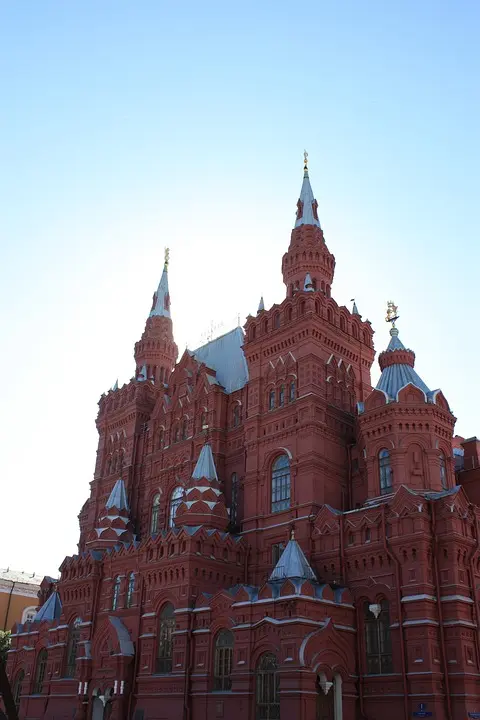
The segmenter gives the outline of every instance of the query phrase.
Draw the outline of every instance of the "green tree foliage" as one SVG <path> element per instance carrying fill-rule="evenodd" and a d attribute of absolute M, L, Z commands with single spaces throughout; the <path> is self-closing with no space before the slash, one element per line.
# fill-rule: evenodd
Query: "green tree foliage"
<path fill-rule="evenodd" d="M 7 653 L 10 647 L 11 643 L 11 635 L 10 631 L 0 631 L 0 660 L 5 663 L 7 659 Z"/>

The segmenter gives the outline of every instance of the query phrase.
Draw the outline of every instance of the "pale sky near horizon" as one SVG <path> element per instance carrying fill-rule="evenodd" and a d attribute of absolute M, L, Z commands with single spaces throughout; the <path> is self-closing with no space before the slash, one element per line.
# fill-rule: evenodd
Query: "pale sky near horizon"
<path fill-rule="evenodd" d="M 194 2 L 103 0 L 18 0 L 0 5 L 0 273 L 0 369 L 3 380 L 0 398 L 1 482 L 0 567 L 54 575 L 64 556 L 76 552 L 79 511 L 89 492 L 96 452 L 95 420 L 99 396 L 117 380 L 127 382 L 134 372 L 133 345 L 141 335 L 162 270 L 164 246 L 171 248 L 170 289 L 175 336 L 180 351 L 200 345 L 212 322 L 220 334 L 255 312 L 262 293 L 267 307 L 284 299 L 280 260 L 288 245 L 301 183 L 304 147 L 309 151 L 310 175 L 326 240 L 338 263 L 332 294 L 340 305 L 355 297 L 362 316 L 372 321 L 377 351 L 389 342 L 384 303 L 392 297 L 399 306 L 401 340 L 415 351 L 417 371 L 431 389 L 441 387 L 458 419 L 456 431 L 465 436 L 480 435 L 478 361 L 480 342 L 476 324 L 478 277 L 479 140 L 480 6 L 476 0 L 453 2 L 445 0 L 341 0 Z"/>

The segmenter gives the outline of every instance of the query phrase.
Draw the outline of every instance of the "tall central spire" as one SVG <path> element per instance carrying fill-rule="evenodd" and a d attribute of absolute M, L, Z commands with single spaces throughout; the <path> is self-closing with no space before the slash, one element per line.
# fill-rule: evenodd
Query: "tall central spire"
<path fill-rule="evenodd" d="M 169 251 L 167 247 L 165 254 L 163 270 L 158 288 L 153 297 L 152 307 L 147 320 L 145 330 L 140 340 L 135 344 L 136 376 L 137 381 L 148 381 L 157 384 L 167 384 L 177 357 L 177 349 L 173 337 L 168 279 Z"/>
<path fill-rule="evenodd" d="M 314 196 L 309 177 L 308 168 L 308 154 L 305 150 L 304 155 L 304 173 L 300 196 L 297 205 L 297 213 L 295 227 L 298 227 L 302 225 L 314 225 L 321 228 L 318 216 L 318 204 Z"/>
<path fill-rule="evenodd" d="M 310 182 L 308 166 L 308 154 L 305 150 L 304 157 L 303 180 L 297 207 L 295 226 L 292 231 L 290 245 L 282 260 L 282 271 L 284 282 L 287 287 L 287 294 L 290 298 L 298 292 L 307 291 L 319 291 L 329 297 L 335 269 L 335 259 L 326 246 L 318 215 L 318 204 L 314 196 Z"/>
<path fill-rule="evenodd" d="M 165 248 L 165 258 L 163 271 L 158 288 L 153 297 L 152 308 L 149 317 L 157 316 L 161 316 L 170 318 L 170 300 L 168 282 L 169 249 Z"/>

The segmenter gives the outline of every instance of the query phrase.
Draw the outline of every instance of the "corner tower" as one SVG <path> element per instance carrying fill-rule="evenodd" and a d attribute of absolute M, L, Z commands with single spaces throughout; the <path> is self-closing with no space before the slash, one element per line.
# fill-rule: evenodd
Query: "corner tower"
<path fill-rule="evenodd" d="M 173 330 L 170 309 L 170 300 L 168 282 L 169 249 L 165 249 L 164 267 L 158 288 L 153 297 L 152 306 L 142 337 L 135 345 L 136 379 L 140 381 L 150 381 L 156 384 L 167 384 L 177 358 L 178 350 L 173 338 Z"/>
<path fill-rule="evenodd" d="M 282 259 L 282 269 L 283 279 L 287 289 L 287 297 L 293 297 L 297 291 L 309 290 L 313 291 L 317 290 L 329 297 L 335 269 L 335 258 L 326 245 L 318 214 L 318 203 L 314 196 L 309 177 L 308 168 L 308 154 L 304 152 L 304 176 L 299 199 L 297 203 L 297 209 L 295 226 L 292 231 L 289 248 Z"/>

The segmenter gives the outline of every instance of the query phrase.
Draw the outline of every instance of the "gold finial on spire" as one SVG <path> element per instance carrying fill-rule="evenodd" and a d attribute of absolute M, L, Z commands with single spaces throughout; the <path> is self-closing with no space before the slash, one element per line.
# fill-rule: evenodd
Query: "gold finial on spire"
<path fill-rule="evenodd" d="M 308 153 L 305 149 L 304 152 L 304 176 L 308 177 Z"/>
<path fill-rule="evenodd" d="M 397 313 L 398 308 L 393 301 L 387 301 L 387 313 L 385 321 L 392 324 L 392 327 L 395 327 L 395 323 L 399 317 Z"/>
<path fill-rule="evenodd" d="M 290 540 L 295 540 L 295 531 L 294 527 L 292 527 L 290 536 Z"/>
<path fill-rule="evenodd" d="M 165 248 L 164 261 L 164 265 L 166 270 L 168 268 L 170 251 L 169 248 Z"/>

